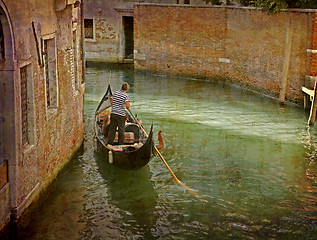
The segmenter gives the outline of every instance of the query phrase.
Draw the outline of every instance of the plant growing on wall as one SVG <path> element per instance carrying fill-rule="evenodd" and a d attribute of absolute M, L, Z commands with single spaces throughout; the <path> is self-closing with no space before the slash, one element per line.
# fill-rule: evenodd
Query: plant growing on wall
<path fill-rule="evenodd" d="M 207 3 L 211 3 L 213 5 L 223 5 L 221 4 L 229 5 L 233 5 L 233 2 L 230 0 L 202 0 L 205 1 Z"/>
<path fill-rule="evenodd" d="M 277 12 L 281 10 L 281 9 L 292 8 L 317 8 L 317 1 L 315 0 L 269 0 L 255 0 L 254 2 L 256 7 L 264 8 L 262 9 L 271 12 Z"/>
<path fill-rule="evenodd" d="M 302 8 L 313 9 L 317 8 L 317 1 L 315 0 L 237 0 L 235 2 L 243 6 L 254 6 L 260 8 L 261 8 L 265 11 L 272 12 L 278 12 L 282 9 L 291 8 Z M 210 3 L 214 5 L 232 5 L 232 1 L 228 0 L 224 1 L 218 0 L 202 0 L 208 3 Z"/>

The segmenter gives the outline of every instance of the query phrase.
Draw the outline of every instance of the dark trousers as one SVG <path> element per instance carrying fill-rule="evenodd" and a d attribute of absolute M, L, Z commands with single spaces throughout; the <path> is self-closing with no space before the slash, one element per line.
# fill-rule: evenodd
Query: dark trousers
<path fill-rule="evenodd" d="M 116 132 L 117 126 L 118 128 L 118 143 L 119 145 L 123 145 L 124 143 L 125 122 L 125 116 L 121 116 L 116 114 L 111 114 L 110 119 L 109 134 L 109 138 L 108 140 L 109 144 L 113 145 L 113 142 L 115 138 Z"/>

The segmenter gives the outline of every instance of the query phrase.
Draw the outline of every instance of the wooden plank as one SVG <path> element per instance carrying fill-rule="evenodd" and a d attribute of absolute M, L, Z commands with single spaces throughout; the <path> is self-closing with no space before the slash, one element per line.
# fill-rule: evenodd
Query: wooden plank
<path fill-rule="evenodd" d="M 314 96 L 314 90 L 311 90 L 305 87 L 302 87 L 302 91 L 312 97 Z"/>

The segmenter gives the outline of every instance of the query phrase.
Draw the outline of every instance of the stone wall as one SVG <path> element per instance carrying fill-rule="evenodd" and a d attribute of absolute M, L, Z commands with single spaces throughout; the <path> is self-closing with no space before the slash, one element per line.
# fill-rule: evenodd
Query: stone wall
<path fill-rule="evenodd" d="M 302 100 L 301 86 L 311 85 L 312 81 L 304 83 L 306 78 L 315 74 L 316 68 L 314 61 L 316 54 L 309 52 L 317 47 L 315 38 L 316 30 L 313 25 L 316 20 L 317 10 L 290 10 L 275 14 L 269 14 L 252 8 L 207 6 L 186 6 L 143 4 L 137 4 L 134 11 L 135 69 L 149 69 L 153 71 L 199 78 L 216 78 L 226 82 L 233 82 L 276 97 L 280 96 L 282 79 L 286 80 L 286 98 L 291 101 L 298 102 Z"/>
<path fill-rule="evenodd" d="M 0 0 L 0 12 L 1 22 L 8 31 L 5 32 L 5 40 L 6 58 L 0 62 L 0 116 L 3 120 L 0 126 L 0 141 L 7 144 L 0 145 L 0 165 L 3 161 L 8 163 L 8 177 L 7 182 L 0 190 L 0 228 L 6 224 L 11 214 L 11 220 L 17 220 L 28 206 L 37 199 L 81 145 L 83 140 L 83 103 L 85 86 L 83 82 L 82 66 L 83 67 L 81 20 L 81 1 L 69 0 L 26 0 L 22 5 L 18 1 Z M 23 140 L 25 135 L 24 130 L 25 104 L 27 103 L 27 141 Z M 23 69 L 26 69 L 27 80 L 25 88 L 23 84 Z M 27 94 L 27 100 L 23 101 L 25 90 Z"/>

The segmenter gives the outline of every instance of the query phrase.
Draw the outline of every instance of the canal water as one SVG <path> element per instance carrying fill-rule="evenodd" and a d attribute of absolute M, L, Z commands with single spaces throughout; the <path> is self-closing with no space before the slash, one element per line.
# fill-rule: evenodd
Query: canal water
<path fill-rule="evenodd" d="M 227 86 L 217 82 L 159 76 L 135 72 L 130 68 L 124 68 L 120 65 L 92 65 L 87 68 L 84 112 L 85 140 L 83 152 L 73 159 L 56 181 L 50 196 L 32 218 L 31 223 L 25 227 L 21 239 L 317 239 L 317 165 L 316 161 L 317 127 L 307 127 L 308 116 L 301 107 L 289 105 L 282 106 L 276 101 L 239 88 Z M 128 82 L 130 86 L 131 110 L 142 120 L 146 131 L 154 124 L 155 140 L 157 144 L 157 132 L 162 129 L 165 147 L 160 151 L 178 178 L 197 194 L 193 194 L 185 188 L 176 183 L 158 155 L 154 156 L 148 166 L 138 171 L 120 170 L 106 162 L 103 156 L 94 150 L 93 118 L 95 110 L 110 82 L 113 90 L 118 90 L 123 82 Z"/>

